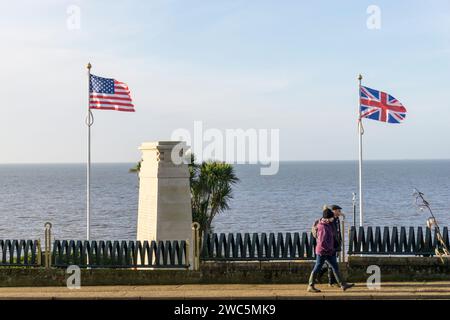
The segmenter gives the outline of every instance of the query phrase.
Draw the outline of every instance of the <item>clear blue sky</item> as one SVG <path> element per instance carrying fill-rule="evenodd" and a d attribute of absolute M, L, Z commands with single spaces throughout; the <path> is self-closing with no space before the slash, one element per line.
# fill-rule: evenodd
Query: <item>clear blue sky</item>
<path fill-rule="evenodd" d="M 142 141 L 167 140 L 176 128 L 192 129 L 194 120 L 204 121 L 205 128 L 280 128 L 280 160 L 357 159 L 356 113 L 357 109 L 357 74 L 363 73 L 365 85 L 390 92 L 408 108 L 408 120 L 400 126 L 366 121 L 365 158 L 373 159 L 450 158 L 450 103 L 448 98 L 450 82 L 450 4 L 449 0 L 345 1 L 223 1 L 188 0 L 170 1 L 76 1 L 50 0 L 2 2 L 0 15 L 2 96 L 0 127 L 0 163 L 35 162 L 84 162 L 85 156 L 86 62 L 91 61 L 94 74 L 114 78 L 129 83 L 137 110 L 136 114 L 102 111 L 95 111 L 96 122 L 93 129 L 93 162 L 132 162 L 139 159 L 138 147 Z M 381 30 L 368 30 L 366 8 L 373 3 L 381 8 Z M 69 30 L 66 26 L 68 5 L 78 5 L 81 10 L 81 29 Z"/>

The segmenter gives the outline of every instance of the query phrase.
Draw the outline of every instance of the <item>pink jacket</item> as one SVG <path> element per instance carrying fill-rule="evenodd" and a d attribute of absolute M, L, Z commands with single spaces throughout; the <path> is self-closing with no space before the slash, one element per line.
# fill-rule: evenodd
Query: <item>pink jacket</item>
<path fill-rule="evenodd" d="M 315 251 L 317 255 L 326 256 L 331 256 L 336 254 L 335 243 L 336 240 L 335 229 L 330 221 L 329 223 L 327 220 L 321 219 L 317 227 L 317 242 Z"/>

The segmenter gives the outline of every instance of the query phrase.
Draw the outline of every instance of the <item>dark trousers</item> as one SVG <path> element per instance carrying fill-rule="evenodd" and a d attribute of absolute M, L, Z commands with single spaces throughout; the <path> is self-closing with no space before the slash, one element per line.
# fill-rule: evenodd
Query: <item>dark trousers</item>
<path fill-rule="evenodd" d="M 309 283 L 310 285 L 314 285 L 317 277 L 320 273 L 325 264 L 327 264 L 330 268 L 331 269 L 334 276 L 336 282 L 340 285 L 342 284 L 341 278 L 337 261 L 337 259 L 336 255 L 329 256 L 325 256 L 317 255 L 316 262 L 316 263 L 310 276 Z"/>
<path fill-rule="evenodd" d="M 328 262 L 325 262 L 322 267 L 317 276 L 317 279 L 321 279 L 325 273 L 328 273 L 328 283 L 331 285 L 336 284 L 337 282 L 332 269 Z"/>

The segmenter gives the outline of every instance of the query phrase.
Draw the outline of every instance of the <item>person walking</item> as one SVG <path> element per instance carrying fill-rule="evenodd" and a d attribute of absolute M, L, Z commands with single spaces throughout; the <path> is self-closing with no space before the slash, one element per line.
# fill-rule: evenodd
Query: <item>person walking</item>
<path fill-rule="evenodd" d="M 332 211 L 334 216 L 333 225 L 335 229 L 336 233 L 336 240 L 335 245 L 336 251 L 336 255 L 339 256 L 339 253 L 343 250 L 342 246 L 343 246 L 342 240 L 341 225 L 340 217 L 341 218 L 345 219 L 345 215 L 342 211 L 342 208 L 338 205 L 333 205 L 329 207 L 324 205 L 324 209 L 328 208 Z M 331 287 L 338 284 L 334 276 L 332 269 L 328 263 L 325 263 L 317 276 L 317 280 L 320 281 L 324 274 L 328 272 L 328 285 Z M 315 222 L 318 223 L 319 220 Z"/>
<path fill-rule="evenodd" d="M 332 270 L 336 281 L 343 291 L 344 291 L 354 286 L 354 284 L 350 284 L 343 281 L 339 271 L 339 267 L 337 261 L 336 251 L 337 245 L 337 231 L 334 223 L 335 219 L 333 211 L 328 208 L 326 208 L 323 212 L 322 218 L 317 225 L 317 243 L 315 253 L 316 251 L 316 263 L 311 273 L 307 290 L 309 292 L 322 292 L 314 286 L 317 278 L 317 277 L 325 263 L 328 263 Z"/>

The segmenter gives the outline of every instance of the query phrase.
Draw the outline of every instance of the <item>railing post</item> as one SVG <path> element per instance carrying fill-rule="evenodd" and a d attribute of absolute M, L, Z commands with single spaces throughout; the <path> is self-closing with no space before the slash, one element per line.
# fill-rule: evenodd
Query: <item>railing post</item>
<path fill-rule="evenodd" d="M 45 229 L 44 252 L 45 257 L 44 260 L 44 264 L 45 268 L 50 268 L 51 266 L 51 231 L 52 225 L 50 222 L 46 222 L 48 223 L 45 223 Z"/>
<path fill-rule="evenodd" d="M 352 228 L 356 228 L 355 227 L 351 227 L 351 225 L 348 230 L 348 240 L 349 244 L 348 246 L 348 250 L 347 252 L 349 257 L 351 255 L 351 251 L 350 250 L 352 245 L 351 243 L 352 239 L 351 234 L 352 236 Z"/>
<path fill-rule="evenodd" d="M 346 240 L 345 233 L 346 235 L 345 228 L 345 219 L 342 219 L 341 224 L 341 235 L 342 239 L 341 250 L 342 262 L 345 262 L 346 260 L 345 250 L 346 248 Z"/>
<path fill-rule="evenodd" d="M 37 260 L 36 262 L 38 266 L 41 266 L 42 264 L 42 254 L 41 241 L 39 238 L 37 241 Z"/>
<path fill-rule="evenodd" d="M 187 238 L 186 243 L 186 252 L 185 257 L 186 265 L 189 265 L 189 268 L 191 268 L 190 263 L 190 250 L 191 250 L 189 241 Z"/>
<path fill-rule="evenodd" d="M 192 269 L 195 271 L 198 271 L 200 267 L 200 241 L 201 243 L 200 234 L 200 224 L 196 222 L 192 223 L 192 235 L 193 243 L 192 247 L 193 251 L 193 265 Z"/>

